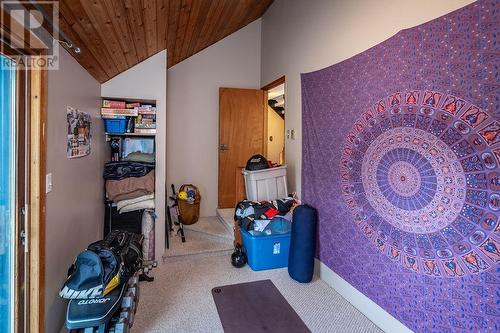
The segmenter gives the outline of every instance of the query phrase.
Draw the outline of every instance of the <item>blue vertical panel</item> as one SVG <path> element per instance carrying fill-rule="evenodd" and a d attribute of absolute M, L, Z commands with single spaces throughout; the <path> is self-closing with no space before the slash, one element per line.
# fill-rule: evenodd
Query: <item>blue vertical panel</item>
<path fill-rule="evenodd" d="M 15 135 L 14 131 L 15 111 L 15 68 L 9 65 L 9 60 L 0 54 L 0 165 L 0 333 L 9 332 L 11 328 L 13 316 L 14 260 L 14 241 L 13 237 L 15 218 L 15 178 L 16 174 L 15 163 Z"/>

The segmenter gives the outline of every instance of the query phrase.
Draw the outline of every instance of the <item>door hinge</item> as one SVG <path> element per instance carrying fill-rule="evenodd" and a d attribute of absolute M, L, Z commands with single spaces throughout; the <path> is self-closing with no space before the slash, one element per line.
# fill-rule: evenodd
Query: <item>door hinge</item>
<path fill-rule="evenodd" d="M 220 144 L 219 148 L 222 152 L 223 151 L 229 150 L 229 146 L 226 144 Z"/>

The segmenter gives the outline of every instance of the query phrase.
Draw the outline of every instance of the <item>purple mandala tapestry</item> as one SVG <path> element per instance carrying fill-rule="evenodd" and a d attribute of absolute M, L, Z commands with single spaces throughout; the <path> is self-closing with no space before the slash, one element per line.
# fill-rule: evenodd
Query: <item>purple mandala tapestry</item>
<path fill-rule="evenodd" d="M 500 69 L 500 1 L 479 1 L 445 16 L 411 29 L 404 30 L 380 44 L 343 62 L 318 71 L 302 75 L 303 135 L 302 190 L 303 201 L 318 208 L 320 218 L 318 256 L 322 262 L 415 332 L 500 332 Z"/>

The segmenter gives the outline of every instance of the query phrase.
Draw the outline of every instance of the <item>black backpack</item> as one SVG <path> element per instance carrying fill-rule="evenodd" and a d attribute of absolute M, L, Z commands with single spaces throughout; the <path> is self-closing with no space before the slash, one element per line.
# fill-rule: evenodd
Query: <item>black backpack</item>
<path fill-rule="evenodd" d="M 253 155 L 247 162 L 246 166 L 246 170 L 252 171 L 261 170 L 269 168 L 269 165 L 267 159 L 263 156 L 259 154 L 255 155 Z"/>
<path fill-rule="evenodd" d="M 128 232 L 119 230 L 113 230 L 104 240 L 98 241 L 89 245 L 87 249 L 79 254 L 74 262 L 68 271 L 68 277 L 63 286 L 59 294 L 62 298 L 73 299 L 83 299 L 103 297 L 123 282 L 127 281 L 142 265 L 142 246 L 143 236 L 138 234 Z"/>

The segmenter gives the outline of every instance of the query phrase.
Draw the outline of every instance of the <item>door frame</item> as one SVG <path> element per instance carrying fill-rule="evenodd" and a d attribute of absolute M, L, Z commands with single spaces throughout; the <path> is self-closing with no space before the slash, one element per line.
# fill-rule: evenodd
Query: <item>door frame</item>
<path fill-rule="evenodd" d="M 47 91 L 47 71 L 42 69 L 30 69 L 16 68 L 16 75 L 17 79 L 24 75 L 22 80 L 16 81 L 16 143 L 24 144 L 23 148 L 17 150 L 25 155 L 20 160 L 16 155 L 16 173 L 23 171 L 23 175 L 17 173 L 16 186 L 16 199 L 15 254 L 14 283 L 15 287 L 14 300 L 14 326 L 15 332 L 45 332 L 45 301 L 44 297 L 45 283 L 45 195 L 46 147 Z M 8 47 L 6 43 L 0 41 L 7 52 L 6 55 L 12 58 L 36 56 L 42 54 L 20 54 Z M 25 231 L 25 246 L 21 241 L 21 230 Z M 24 131 L 24 140 L 19 140 L 19 133 Z M 26 186 L 24 191 L 18 191 L 23 182 Z M 19 271 L 22 259 L 24 263 L 23 272 Z M 25 162 L 24 166 L 18 165 L 21 161 Z M 20 113 L 24 113 L 24 117 L 20 117 Z M 20 257 L 24 251 L 24 258 Z M 23 208 L 25 213 L 20 213 Z"/>
<path fill-rule="evenodd" d="M 285 95 L 285 108 L 286 110 L 286 76 L 284 75 L 262 87 L 261 86 L 261 90 L 264 90 L 266 95 L 265 97 L 266 99 L 266 104 L 268 101 L 268 91 L 282 84 L 284 85 Z M 284 135 L 284 155 L 283 153 L 284 164 L 286 164 L 286 111 L 285 111 L 284 124 L 284 128 L 285 132 L 283 133 Z M 267 156 L 267 148 L 268 132 L 268 128 L 267 115 L 266 113 L 265 122 L 265 128 L 264 132 L 265 136 L 265 148 L 266 158 Z"/>
<path fill-rule="evenodd" d="M 46 155 L 46 134 L 48 75 L 47 70 L 35 69 L 28 72 L 30 82 L 28 94 L 29 114 L 29 143 L 28 147 L 29 155 L 29 190 L 28 201 L 28 240 L 29 286 L 28 290 L 29 296 L 29 311 L 28 315 L 29 325 L 29 332 L 45 332 L 45 242 L 46 195 L 45 191 Z"/>
<path fill-rule="evenodd" d="M 286 80 L 286 76 L 284 75 L 282 76 L 268 84 L 261 87 L 261 90 L 263 90 L 267 91 L 278 86 L 282 84 L 285 84 Z"/>

